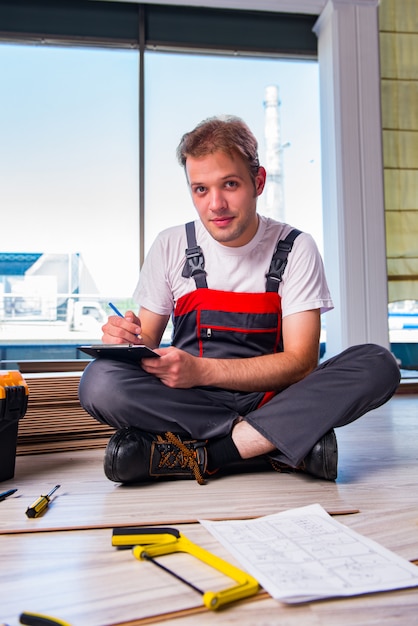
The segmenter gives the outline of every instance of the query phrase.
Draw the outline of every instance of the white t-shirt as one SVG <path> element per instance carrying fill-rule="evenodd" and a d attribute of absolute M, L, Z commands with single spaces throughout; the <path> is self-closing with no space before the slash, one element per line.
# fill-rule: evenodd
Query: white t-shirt
<path fill-rule="evenodd" d="M 293 229 L 290 225 L 277 222 L 269 218 L 260 216 L 259 225 L 256 235 L 248 244 L 240 247 L 230 247 L 217 242 L 207 231 L 199 220 L 195 221 L 197 245 L 201 246 L 205 261 L 205 268 L 208 288 L 225 291 L 253 293 L 266 292 L 266 276 L 277 241 L 284 238 Z M 162 231 L 155 240 L 144 262 L 133 298 L 138 304 L 159 315 L 171 315 L 179 298 L 196 289 L 194 278 L 182 278 L 187 243 L 185 225 L 180 225 Z M 313 238 L 308 233 L 302 233 L 296 239 L 293 245 L 279 290 L 282 300 L 282 317 L 307 310 L 319 309 L 323 312 L 332 309 L 333 305 L 326 281 L 322 259 Z"/>

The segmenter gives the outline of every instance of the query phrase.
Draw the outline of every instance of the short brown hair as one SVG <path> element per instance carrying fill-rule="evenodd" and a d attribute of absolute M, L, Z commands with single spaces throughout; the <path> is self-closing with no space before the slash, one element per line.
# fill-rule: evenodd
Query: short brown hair
<path fill-rule="evenodd" d="M 258 146 L 257 140 L 246 124 L 238 117 L 229 115 L 208 118 L 199 123 L 194 130 L 184 134 L 177 149 L 177 157 L 180 164 L 185 167 L 188 156 L 197 158 L 220 151 L 232 156 L 239 154 L 248 165 L 250 175 L 254 182 L 259 169 Z"/>

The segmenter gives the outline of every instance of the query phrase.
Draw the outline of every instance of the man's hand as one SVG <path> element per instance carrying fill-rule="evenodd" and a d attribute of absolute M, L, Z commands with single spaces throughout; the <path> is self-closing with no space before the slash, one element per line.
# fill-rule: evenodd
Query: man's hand
<path fill-rule="evenodd" d="M 127 311 L 124 318 L 116 315 L 109 316 L 108 320 L 102 327 L 103 334 L 102 339 L 103 343 L 116 344 L 128 343 L 133 344 L 139 344 L 143 343 L 141 335 L 142 329 L 139 317 L 131 311 Z"/>
<path fill-rule="evenodd" d="M 176 388 L 189 388 L 204 384 L 201 378 L 201 370 L 205 360 L 201 359 L 175 347 L 155 349 L 161 358 L 146 358 L 141 360 L 141 365 L 144 370 L 160 379 L 167 387 Z"/>
<path fill-rule="evenodd" d="M 290 315 L 283 319 L 283 330 L 284 352 L 247 358 L 222 359 L 195 357 L 184 351 L 174 347 L 155 350 L 161 355 L 161 359 L 143 359 L 141 363 L 144 370 L 160 379 L 167 387 L 178 388 L 189 388 L 197 386 L 209 386 L 245 392 L 258 391 L 280 390 L 300 380 L 313 371 L 318 362 L 320 327 L 320 319 L 319 310 L 312 310 Z"/>

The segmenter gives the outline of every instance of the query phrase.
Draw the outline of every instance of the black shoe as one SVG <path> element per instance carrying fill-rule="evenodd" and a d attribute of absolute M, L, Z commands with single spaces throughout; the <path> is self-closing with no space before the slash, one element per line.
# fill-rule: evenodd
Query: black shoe
<path fill-rule="evenodd" d="M 337 477 L 338 453 L 337 440 L 334 430 L 330 430 L 314 446 L 302 463 L 300 469 L 314 476 L 328 480 L 335 480 Z"/>
<path fill-rule="evenodd" d="M 206 470 L 207 458 L 205 442 L 193 440 L 183 440 L 179 437 L 169 432 L 162 434 L 151 434 L 132 427 L 128 427 L 118 431 L 110 438 L 105 452 L 104 463 L 104 471 L 107 478 L 115 482 L 127 483 L 144 482 L 160 478 L 195 478 L 200 485 L 205 483 L 203 476 Z"/>
<path fill-rule="evenodd" d="M 334 430 L 330 430 L 317 442 L 302 462 L 297 468 L 293 468 L 275 460 L 270 459 L 271 464 L 276 471 L 300 471 L 311 474 L 316 477 L 328 480 L 335 480 L 337 477 L 338 453 L 337 440 Z"/>

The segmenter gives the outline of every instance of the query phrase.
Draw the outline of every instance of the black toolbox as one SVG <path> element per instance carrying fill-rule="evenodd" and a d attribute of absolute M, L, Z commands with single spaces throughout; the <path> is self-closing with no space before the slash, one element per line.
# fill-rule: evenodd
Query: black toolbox
<path fill-rule="evenodd" d="M 28 387 L 19 371 L 4 371 L 0 370 L 0 482 L 8 480 L 14 477 L 18 428 L 19 420 L 23 418 L 26 412 L 29 392 Z"/>

